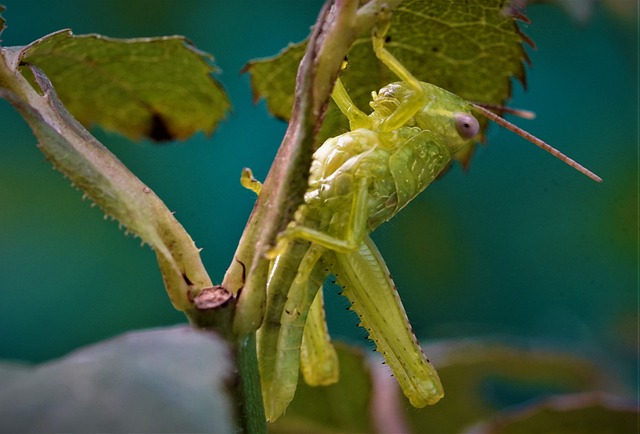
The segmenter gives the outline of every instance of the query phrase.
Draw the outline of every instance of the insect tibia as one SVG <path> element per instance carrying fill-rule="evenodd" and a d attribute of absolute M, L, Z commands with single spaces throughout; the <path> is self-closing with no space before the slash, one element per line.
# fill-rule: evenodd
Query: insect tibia
<path fill-rule="evenodd" d="M 331 342 L 325 318 L 322 288 L 319 289 L 311 306 L 304 329 L 303 334 L 302 344 L 300 348 L 300 365 L 302 373 L 306 383 L 313 386 L 328 385 L 336 383 L 339 379 L 339 363 L 337 353 Z"/>
<path fill-rule="evenodd" d="M 471 104 L 474 109 L 478 111 L 489 119 L 495 122 L 501 126 L 515 133 L 558 158 L 570 166 L 594 180 L 598 182 L 602 182 L 602 178 L 597 175 L 574 160 L 559 151 L 547 143 L 492 112 L 486 108 L 477 104 Z"/>
<path fill-rule="evenodd" d="M 368 334 L 367 338 L 376 343 L 376 351 L 382 354 L 398 381 L 404 393 L 409 399 L 412 405 L 420 407 L 437 402 L 443 395 L 442 386 L 435 370 L 423 354 L 413 333 L 393 283 L 388 277 L 389 272 L 373 242 L 367 237 L 358 251 L 346 254 L 336 254 L 334 270 L 338 270 L 341 276 L 340 280 L 346 284 L 344 294 L 349 300 Z"/>

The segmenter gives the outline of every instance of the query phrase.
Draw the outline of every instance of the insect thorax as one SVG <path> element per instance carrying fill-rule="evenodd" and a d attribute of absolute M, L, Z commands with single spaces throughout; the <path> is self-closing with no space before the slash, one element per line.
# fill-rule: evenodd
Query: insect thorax
<path fill-rule="evenodd" d="M 366 179 L 368 195 L 367 202 L 367 224 L 370 230 L 392 217 L 431 182 L 450 160 L 449 148 L 429 132 L 415 127 L 403 127 L 388 133 L 380 133 L 365 129 L 358 129 L 330 139 L 314 154 L 310 177 L 309 190 L 305 196 L 305 205 L 298 216 L 306 226 L 312 226 L 339 237 L 348 224 L 354 197 L 354 188 L 361 179 Z"/>
<path fill-rule="evenodd" d="M 305 225 L 319 226 L 319 228 L 337 237 L 348 222 L 354 195 L 355 185 L 363 178 L 367 179 L 368 199 L 367 215 L 378 212 L 395 192 L 395 185 L 389 171 L 389 159 L 392 154 L 387 148 L 377 133 L 367 129 L 358 129 L 327 140 L 314 154 L 309 181 L 309 189 L 305 197 Z"/>

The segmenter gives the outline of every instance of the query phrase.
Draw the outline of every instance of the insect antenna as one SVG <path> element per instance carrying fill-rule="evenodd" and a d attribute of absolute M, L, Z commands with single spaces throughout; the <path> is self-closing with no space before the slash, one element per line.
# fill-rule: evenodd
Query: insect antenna
<path fill-rule="evenodd" d="M 485 103 L 476 103 L 478 102 L 472 104 L 491 110 L 496 111 L 500 113 L 507 113 L 512 114 L 521 118 L 530 120 L 535 119 L 536 115 L 535 112 L 527 110 L 514 108 L 509 107 L 501 105 Z"/>
<path fill-rule="evenodd" d="M 603 179 L 580 164 L 537 137 L 513 124 L 489 110 L 481 105 L 472 103 L 472 106 L 478 111 L 489 119 L 503 127 L 515 133 L 553 155 L 559 159 L 597 182 L 602 182 Z"/>

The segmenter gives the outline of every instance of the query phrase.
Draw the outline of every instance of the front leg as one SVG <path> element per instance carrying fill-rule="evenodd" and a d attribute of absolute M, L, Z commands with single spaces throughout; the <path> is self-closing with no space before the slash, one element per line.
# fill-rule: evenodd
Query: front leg
<path fill-rule="evenodd" d="M 347 92 L 341 79 L 338 76 L 331 95 L 333 100 L 341 111 L 349 120 L 350 128 L 352 131 L 359 128 L 365 128 L 370 129 L 372 124 L 371 119 L 354 104 Z"/>
<path fill-rule="evenodd" d="M 358 177 L 355 183 L 351 208 L 348 216 L 344 217 L 349 221 L 343 238 L 337 238 L 319 230 L 299 225 L 295 221 L 281 233 L 278 237 L 276 246 L 267 252 L 267 258 L 273 259 L 285 251 L 291 240 L 296 239 L 305 240 L 330 250 L 344 253 L 354 251 L 360 246 L 366 234 L 368 213 L 367 208 L 369 195 L 368 190 L 368 177 Z"/>
<path fill-rule="evenodd" d="M 394 73 L 412 90 L 412 95 L 398 107 L 393 113 L 383 120 L 379 127 L 380 131 L 387 132 L 392 131 L 405 125 L 419 110 L 425 106 L 427 96 L 419 80 L 397 59 L 385 48 L 386 37 L 390 26 L 390 11 L 383 11 L 383 21 L 374 29 L 372 39 L 373 49 L 376 57 Z"/>

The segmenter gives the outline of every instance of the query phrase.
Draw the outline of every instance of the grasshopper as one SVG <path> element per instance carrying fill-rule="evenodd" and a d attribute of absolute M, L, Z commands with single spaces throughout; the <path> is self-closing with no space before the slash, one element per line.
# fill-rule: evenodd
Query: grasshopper
<path fill-rule="evenodd" d="M 390 219 L 426 188 L 451 162 L 455 153 L 473 141 L 481 128 L 475 115 L 480 114 L 521 135 L 597 181 L 602 181 L 599 177 L 539 139 L 513 125 L 481 105 L 471 103 L 437 86 L 418 81 L 384 46 L 388 23 L 374 30 L 372 40 L 375 54 L 400 80 L 372 93 L 372 113 L 367 115 L 355 106 L 338 77 L 331 97 L 350 122 L 350 132 L 329 139 L 314 153 L 304 202 L 296 212 L 293 220 L 278 237 L 276 244 L 266 255 L 272 260 L 268 277 L 266 314 L 257 336 L 259 367 L 267 420 L 274 421 L 284 412 L 295 393 L 300 369 L 310 385 L 329 385 L 338 379 L 337 357 L 329 338 L 324 317 L 322 285 L 332 271 L 346 296 L 413 406 L 420 407 L 437 402 L 444 394 L 438 375 L 418 344 L 385 263 L 369 235 L 379 225 Z"/>

